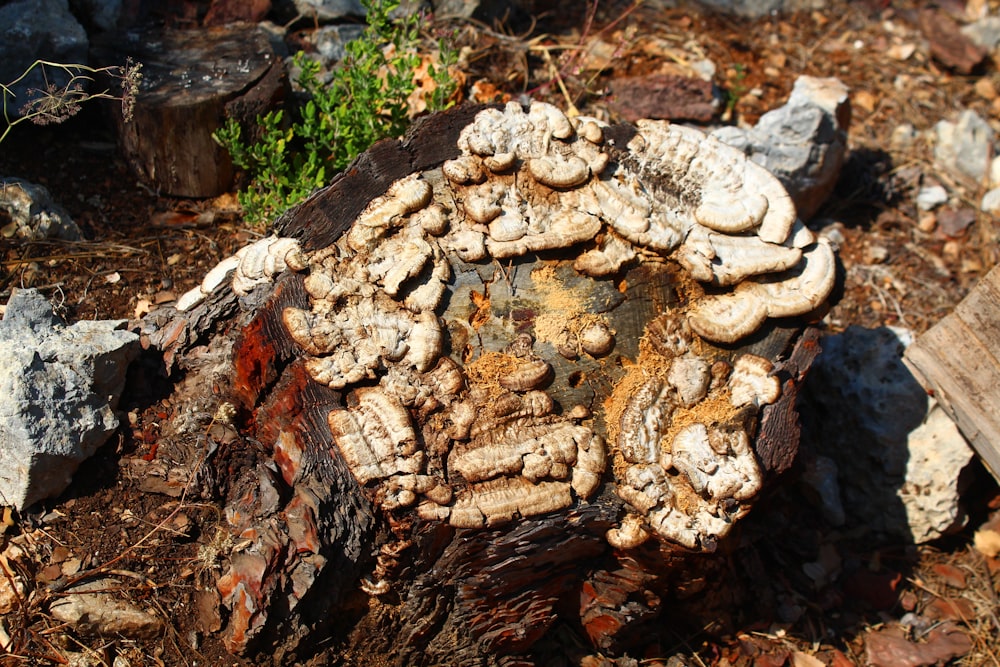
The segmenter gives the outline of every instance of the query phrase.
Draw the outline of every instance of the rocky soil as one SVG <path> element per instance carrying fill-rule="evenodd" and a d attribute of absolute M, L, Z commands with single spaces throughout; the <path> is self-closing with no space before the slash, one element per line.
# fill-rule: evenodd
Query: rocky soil
<path fill-rule="evenodd" d="M 946 0 L 931 9 L 914 0 L 831 2 L 819 9 L 748 19 L 650 3 L 584 2 L 504 23 L 452 20 L 463 55 L 460 66 L 463 99 L 480 102 L 537 99 L 612 121 L 624 118 L 671 75 L 715 84 L 717 102 L 701 125 L 750 127 L 786 101 L 798 76 L 837 77 L 850 91 L 849 151 L 834 190 L 807 223 L 837 243 L 844 272 L 836 300 L 819 325 L 831 337 L 855 326 L 920 334 L 946 315 L 1000 259 L 1000 207 L 987 196 L 1000 182 L 1000 169 L 989 168 L 1000 112 L 1000 2 Z M 704 586 L 726 612 L 706 627 L 666 627 L 637 653 L 614 663 L 600 655 L 571 628 L 560 628 L 551 639 L 551 664 L 830 665 L 1000 665 L 1000 560 L 990 542 L 1000 530 L 1000 493 L 991 475 L 974 460 L 960 477 L 964 515 L 952 534 L 920 545 L 855 512 L 847 501 L 846 517 L 791 475 L 786 485 L 754 510 L 734 544 L 727 576 Z M 81 470 L 63 496 L 2 517 L 0 661 L 5 665 L 48 664 L 258 664 L 226 654 L 216 634 L 221 624 L 218 600 L 196 586 L 214 567 L 227 538 L 213 503 L 146 492 L 130 461 L 156 462 L 158 420 L 167 417 L 150 408 L 165 386 L 128 386 L 121 402 L 127 422 Z M 139 182 L 116 153 L 114 132 L 96 106 L 59 126 L 20 127 L 0 145 L 0 173 L 45 185 L 81 228 L 86 241 L 0 241 L 0 301 L 6 302 L 15 287 L 37 287 L 67 320 L 136 318 L 192 288 L 215 263 L 264 232 L 246 227 L 232 193 L 205 201 L 162 197 Z M 100 566 L 126 612 L 85 628 L 63 592 L 80 575 Z M 823 419 L 848 404 L 813 400 L 803 405 L 805 459 L 797 475 L 816 473 L 809 465 L 825 455 L 832 423 L 862 429 L 858 423 Z M 975 122 L 965 111 L 973 112 L 988 140 L 963 144 L 961 129 Z M 960 36 L 972 33 L 987 46 L 971 47 Z M 814 382 L 813 396 L 836 391 Z M 968 166 L 983 148 L 982 164 Z"/>

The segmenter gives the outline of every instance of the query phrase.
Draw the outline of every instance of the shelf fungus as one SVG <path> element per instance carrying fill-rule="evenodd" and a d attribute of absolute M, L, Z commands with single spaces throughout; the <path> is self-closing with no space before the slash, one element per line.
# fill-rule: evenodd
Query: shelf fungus
<path fill-rule="evenodd" d="M 305 300 L 283 307 L 279 317 L 311 380 L 338 392 L 344 404 L 327 417 L 334 448 L 363 490 L 387 513 L 412 512 L 425 521 L 445 521 L 461 529 L 493 526 L 594 501 L 603 485 L 625 505 L 624 519 L 606 535 L 616 548 L 633 548 L 651 536 L 690 548 L 710 549 L 747 510 L 763 479 L 752 445 L 761 408 L 779 399 L 781 389 L 768 360 L 741 352 L 740 341 L 767 326 L 767 320 L 808 314 L 820 306 L 832 290 L 836 260 L 830 247 L 797 221 L 792 201 L 777 180 L 739 152 L 692 129 L 657 121 L 611 127 L 591 118 L 569 118 L 549 104 L 484 109 L 451 139 L 448 157 L 374 190 L 378 193 L 328 245 L 275 237 L 257 242 L 221 264 L 177 306 L 190 309 L 232 274 L 232 289 L 240 295 L 286 272 L 298 272 Z"/>

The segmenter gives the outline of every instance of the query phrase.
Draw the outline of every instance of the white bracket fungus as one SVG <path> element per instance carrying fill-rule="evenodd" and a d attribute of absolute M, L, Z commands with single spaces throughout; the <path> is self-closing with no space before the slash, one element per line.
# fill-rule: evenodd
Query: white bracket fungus
<path fill-rule="evenodd" d="M 307 267 L 307 260 L 296 239 L 272 237 L 266 237 L 240 249 L 236 254 L 225 259 L 207 273 L 201 284 L 182 295 L 177 301 L 176 309 L 182 312 L 188 310 L 199 303 L 221 285 L 229 274 L 233 274 L 231 287 L 238 296 L 245 296 L 257 286 L 268 283 L 285 270 L 301 271 Z"/>
<path fill-rule="evenodd" d="M 177 304 L 182 311 L 214 291 L 231 272 L 233 291 L 243 294 L 287 269 L 303 272 L 309 307 L 284 309 L 283 321 L 314 381 L 344 392 L 347 406 L 328 415 L 334 442 L 356 478 L 388 511 L 415 505 L 419 516 L 470 529 L 557 510 L 593 497 L 611 466 L 616 490 L 630 514 L 606 536 L 616 548 L 634 548 L 651 534 L 690 547 L 710 548 L 746 510 L 762 479 L 751 446 L 754 410 L 777 399 L 781 388 L 765 360 L 737 353 L 731 374 L 727 363 L 695 354 L 694 334 L 716 343 L 735 343 L 763 326 L 767 319 L 805 314 L 819 307 L 833 288 L 835 261 L 832 249 L 797 222 L 792 201 L 776 178 L 735 150 L 692 129 L 657 121 L 641 121 L 631 131 L 614 130 L 591 118 L 570 119 L 550 104 L 513 105 L 481 111 L 460 133 L 457 157 L 425 172 L 407 175 L 370 202 L 339 241 L 306 257 L 292 239 L 263 239 L 223 262 Z M 515 327 L 538 327 L 546 305 L 539 296 L 517 314 L 518 265 L 562 267 L 568 258 L 578 280 L 591 285 L 619 280 L 631 266 L 670 264 L 707 289 L 685 287 L 681 305 L 649 318 L 623 339 L 600 311 L 566 310 L 559 329 L 537 345 Z M 510 282 L 511 307 L 501 314 L 491 307 L 490 281 Z M 591 371 L 603 377 L 605 394 L 588 404 L 581 397 Z M 630 363 L 613 366 L 610 351 L 621 348 L 639 353 Z M 623 280 L 607 293 L 620 297 L 628 287 Z"/>

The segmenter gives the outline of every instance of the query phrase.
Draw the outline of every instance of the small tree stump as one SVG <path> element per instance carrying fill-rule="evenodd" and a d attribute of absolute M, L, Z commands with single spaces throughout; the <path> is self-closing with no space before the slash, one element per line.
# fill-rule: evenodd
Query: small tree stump
<path fill-rule="evenodd" d="M 546 664 L 575 645 L 610 655 L 640 654 L 664 619 L 706 614 L 716 596 L 696 594 L 721 561 L 711 556 L 767 484 L 794 459 L 799 439 L 794 395 L 819 347 L 787 309 L 730 344 L 691 331 L 698 304 L 727 298 L 727 287 L 692 282 L 682 244 L 665 227 L 683 225 L 698 243 L 690 209 L 713 198 L 714 179 L 731 168 L 730 187 L 770 193 L 769 205 L 739 213 L 743 194 L 727 191 L 711 222 L 737 209 L 745 233 L 730 241 L 783 257 L 790 248 L 806 248 L 792 270 L 761 269 L 737 290 L 782 294 L 803 309 L 826 296 L 809 285 L 829 269 L 814 238 L 789 226 L 777 236 L 789 243 L 759 246 L 754 234 L 764 210 L 789 213 L 787 197 L 734 150 L 666 124 L 605 127 L 571 122 L 549 105 L 461 108 L 419 121 L 404 140 L 379 142 L 321 191 L 277 221 L 280 237 L 264 238 L 224 262 L 173 308 L 156 311 L 144 320 L 146 344 L 164 352 L 167 367 L 185 372 L 173 395 L 156 457 L 179 463 L 171 477 L 224 504 L 225 524 L 238 544 L 210 584 L 216 586 L 228 612 L 224 638 L 229 650 L 284 664 L 307 660 L 321 644 L 326 658 L 339 664 L 455 665 Z M 597 212 L 601 178 L 640 178 L 643 196 L 674 202 L 674 212 L 642 227 L 631 208 Z M 575 638 L 560 643 L 555 630 Z"/>
<path fill-rule="evenodd" d="M 95 48 L 101 63 L 120 66 L 128 56 L 142 65 L 142 79 L 131 122 L 123 122 L 119 114 L 115 115 L 120 146 L 129 164 L 144 183 L 165 195 L 200 198 L 216 196 L 232 189 L 234 175 L 233 166 L 227 151 L 213 140 L 212 135 L 229 116 L 245 125 L 252 124 L 257 116 L 274 107 L 285 96 L 286 80 L 281 61 L 274 53 L 266 34 L 255 26 L 227 26 L 195 30 L 161 30 L 126 33 L 103 39 Z"/>

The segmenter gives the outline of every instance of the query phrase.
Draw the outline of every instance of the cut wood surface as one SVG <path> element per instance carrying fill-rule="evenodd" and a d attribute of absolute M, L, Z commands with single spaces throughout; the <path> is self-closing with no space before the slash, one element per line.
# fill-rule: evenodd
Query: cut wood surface
<path fill-rule="evenodd" d="M 554 235 L 544 225 L 591 224 L 578 197 L 597 176 L 583 169 L 573 183 L 552 187 L 535 182 L 550 164 L 576 166 L 571 150 L 604 152 L 594 164 L 627 177 L 631 168 L 649 171 L 649 188 L 671 196 L 670 170 L 642 157 L 636 127 L 586 128 L 591 139 L 578 138 L 552 107 L 532 108 L 535 134 L 491 134 L 537 138 L 540 150 L 567 151 L 541 166 L 497 152 L 490 175 L 458 147 L 480 109 L 459 109 L 421 121 L 404 140 L 380 142 L 320 192 L 278 220 L 279 238 L 260 240 L 220 271 L 182 299 L 184 310 L 160 309 L 144 319 L 144 342 L 164 353 L 165 365 L 181 379 L 169 401 L 156 460 L 175 463 L 135 471 L 150 491 L 220 499 L 235 543 L 219 575 L 203 583 L 218 590 L 226 613 L 225 641 L 230 651 L 283 665 L 309 659 L 318 648 L 335 664 L 456 665 L 547 664 L 570 643 L 613 655 L 638 655 L 666 619 L 701 626 L 716 614 L 718 595 L 700 592 L 728 557 L 720 546 L 760 493 L 791 465 L 799 445 L 795 395 L 818 349 L 814 330 L 802 337 L 795 317 L 770 318 L 738 343 L 714 343 L 693 333 L 685 319 L 694 302 L 726 294 L 699 286 L 665 253 L 634 254 L 601 274 L 579 259 L 588 251 L 605 265 L 630 247 L 607 228 L 600 240 Z M 462 211 L 481 211 L 486 196 L 509 198 L 506 206 L 538 215 L 521 238 L 562 242 L 492 257 L 470 251 L 464 239 L 487 236 L 485 224 L 469 225 Z M 779 295 L 783 279 L 806 294 L 808 270 L 773 271 L 766 288 Z M 524 123 L 525 109 L 507 107 L 504 118 Z M 542 132 L 550 121 L 561 129 L 562 140 Z M 498 255 L 512 247 L 487 238 Z"/>
<path fill-rule="evenodd" d="M 994 267 L 951 313 L 922 335 L 905 350 L 904 361 L 917 379 L 946 410 L 998 480 L 1000 480 L 1000 357 L 1000 269 Z"/>
<path fill-rule="evenodd" d="M 192 30 L 162 29 L 130 32 L 102 39 L 95 49 L 99 59 L 106 64 L 119 65 L 128 57 L 142 64 L 142 77 L 131 121 L 124 123 L 119 114 L 115 116 L 121 150 L 142 182 L 165 195 L 202 198 L 216 196 L 231 190 L 234 176 L 232 163 L 227 151 L 211 137 L 229 116 L 249 127 L 257 116 L 272 108 L 285 93 L 284 70 L 265 33 L 254 25 Z"/>

